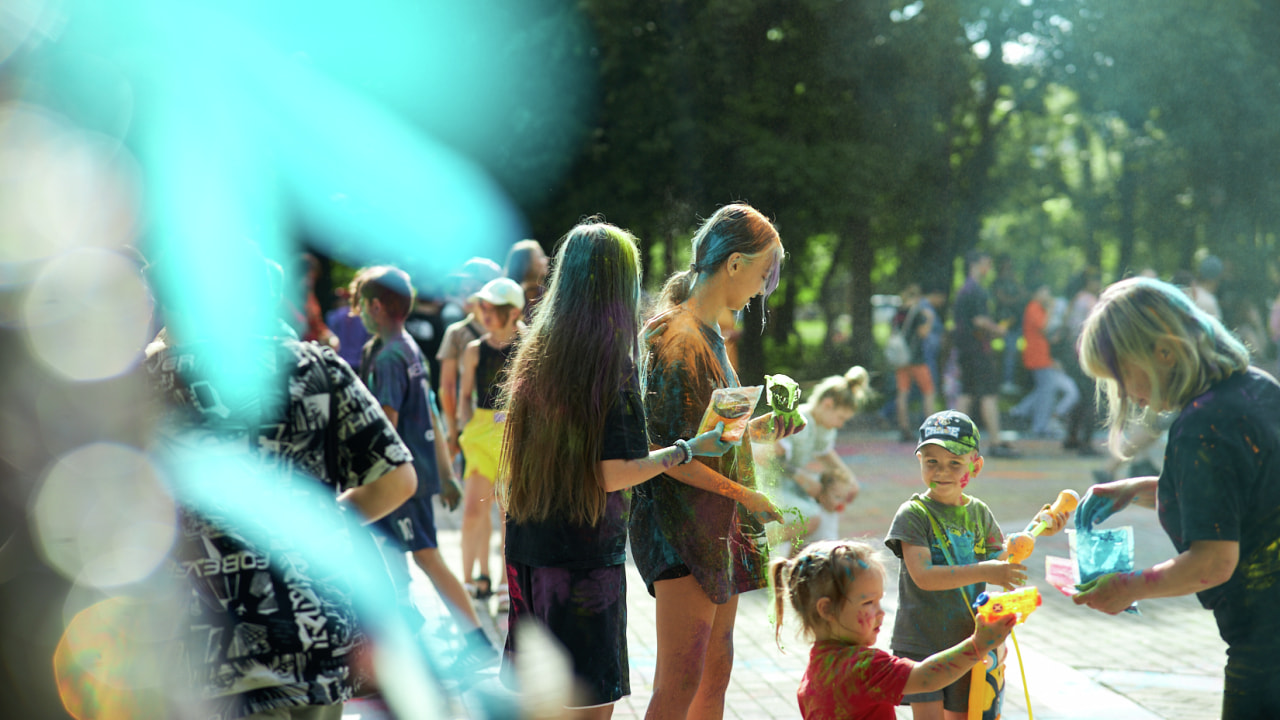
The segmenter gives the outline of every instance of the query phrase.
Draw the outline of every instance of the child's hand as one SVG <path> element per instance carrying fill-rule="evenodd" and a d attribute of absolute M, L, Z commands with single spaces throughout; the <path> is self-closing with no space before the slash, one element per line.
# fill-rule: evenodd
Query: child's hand
<path fill-rule="evenodd" d="M 452 469 L 450 471 L 449 476 L 442 478 L 440 495 L 442 503 L 450 511 L 456 510 L 460 503 L 462 496 L 462 491 L 459 483 L 453 475 Z"/>
<path fill-rule="evenodd" d="M 975 630 L 973 636 L 973 642 L 980 653 L 984 654 L 1001 645 L 1012 631 L 1017 621 L 1017 615 L 1009 614 L 988 620 L 982 614 L 975 617 Z"/>
<path fill-rule="evenodd" d="M 1039 534 L 1042 536 L 1048 536 L 1053 535 L 1062 530 L 1066 525 L 1069 513 L 1065 512 L 1050 512 L 1050 505 L 1046 504 L 1041 510 L 1033 519 L 1034 523 L 1044 522 L 1046 525 L 1045 529 Z"/>
<path fill-rule="evenodd" d="M 987 570 L 987 583 L 1000 585 L 1007 590 L 1012 590 L 1025 584 L 1027 580 L 1027 569 L 1025 565 L 1005 561 L 993 560 L 981 563 Z"/>
<path fill-rule="evenodd" d="M 688 442 L 690 448 L 695 456 L 707 456 L 718 457 L 723 455 L 731 449 L 735 447 L 734 443 L 727 442 L 722 439 L 725 425 L 722 421 L 717 423 L 714 428 L 692 438 Z"/>

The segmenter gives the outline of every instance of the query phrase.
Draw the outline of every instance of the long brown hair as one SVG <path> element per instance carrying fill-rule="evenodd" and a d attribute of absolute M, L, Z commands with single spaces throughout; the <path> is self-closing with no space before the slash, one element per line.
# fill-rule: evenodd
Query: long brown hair
<path fill-rule="evenodd" d="M 535 309 L 527 333 L 513 361 L 502 389 L 502 403 L 507 413 L 497 486 L 498 496 L 510 518 L 517 522 L 557 520 L 583 525 L 595 525 L 604 513 L 607 497 L 599 478 L 600 460 L 606 414 L 626 383 L 634 376 L 639 323 L 640 266 L 635 237 L 608 223 L 588 221 L 573 228 L 561 241 L 553 262 L 546 293 Z"/>

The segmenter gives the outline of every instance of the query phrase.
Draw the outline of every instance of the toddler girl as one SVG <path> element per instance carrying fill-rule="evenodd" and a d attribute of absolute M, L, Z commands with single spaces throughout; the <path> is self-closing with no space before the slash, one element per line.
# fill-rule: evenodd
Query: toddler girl
<path fill-rule="evenodd" d="M 816 640 L 797 693 L 802 717 L 808 720 L 847 718 L 892 720 L 903 695 L 937 691 L 966 675 L 991 649 L 1002 644 L 1013 628 L 1015 616 L 1006 616 L 989 624 L 979 616 L 973 636 L 918 663 L 873 647 L 886 615 L 880 605 L 884 592 L 884 569 L 870 545 L 855 540 L 813 542 L 792 559 L 775 561 L 770 568 L 775 597 L 775 638 L 780 635 L 785 596 L 800 618 L 805 634 Z"/>

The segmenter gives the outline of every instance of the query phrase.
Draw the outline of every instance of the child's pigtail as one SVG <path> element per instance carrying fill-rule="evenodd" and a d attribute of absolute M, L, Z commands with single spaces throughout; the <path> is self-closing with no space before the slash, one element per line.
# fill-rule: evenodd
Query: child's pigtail
<path fill-rule="evenodd" d="M 870 379 L 869 372 L 861 365 L 851 367 L 843 376 L 853 401 L 853 407 L 855 411 L 860 411 L 863 406 L 873 398 L 873 392 L 870 387 Z"/>

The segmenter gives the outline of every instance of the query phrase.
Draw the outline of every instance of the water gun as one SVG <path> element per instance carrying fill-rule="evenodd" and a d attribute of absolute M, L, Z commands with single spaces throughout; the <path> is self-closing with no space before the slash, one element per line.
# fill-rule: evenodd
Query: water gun
<path fill-rule="evenodd" d="M 1023 531 L 1010 534 L 1006 540 L 1007 557 L 1010 562 L 1021 563 L 1032 554 L 1035 544 L 1035 537 L 1041 534 L 1048 526 L 1048 520 L 1038 520 L 1033 519 Z M 1047 512 L 1056 513 L 1063 512 L 1068 514 L 1077 508 L 1079 501 L 1079 496 L 1075 491 L 1068 489 L 1061 492 Z"/>
<path fill-rule="evenodd" d="M 1025 587 L 1013 591 L 992 593 L 984 592 L 978 595 L 975 601 L 974 608 L 977 614 L 981 616 L 989 622 L 998 618 L 1010 615 L 1015 615 L 1019 624 L 1025 621 L 1030 614 L 1043 603 L 1037 587 Z"/>

